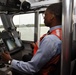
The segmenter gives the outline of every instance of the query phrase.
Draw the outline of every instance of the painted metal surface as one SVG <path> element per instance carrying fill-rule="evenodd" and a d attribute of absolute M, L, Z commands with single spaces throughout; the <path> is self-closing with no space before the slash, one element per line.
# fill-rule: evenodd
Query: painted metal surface
<path fill-rule="evenodd" d="M 71 49 L 72 45 L 71 47 L 72 38 L 72 34 L 71 36 L 72 30 L 72 16 L 73 10 L 72 12 L 73 8 L 73 0 L 64 0 L 62 1 L 63 7 L 62 20 L 62 45 L 61 58 L 61 75 L 70 75 L 71 63 Z"/>

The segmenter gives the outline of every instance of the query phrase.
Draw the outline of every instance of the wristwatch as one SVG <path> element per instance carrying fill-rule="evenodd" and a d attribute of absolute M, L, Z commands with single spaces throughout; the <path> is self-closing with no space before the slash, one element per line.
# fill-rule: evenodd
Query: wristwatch
<path fill-rule="evenodd" d="M 11 58 L 8 62 L 9 65 L 11 65 L 12 60 Z"/>

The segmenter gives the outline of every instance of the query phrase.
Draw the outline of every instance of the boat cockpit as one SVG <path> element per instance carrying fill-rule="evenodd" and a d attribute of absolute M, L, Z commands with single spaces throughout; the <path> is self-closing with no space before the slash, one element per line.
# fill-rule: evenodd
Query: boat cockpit
<path fill-rule="evenodd" d="M 2 60 L 1 57 L 1 53 L 5 51 L 8 51 L 12 57 L 13 58 L 19 60 L 24 60 L 23 56 L 28 55 L 32 56 L 33 49 L 31 47 L 31 43 L 36 42 L 38 39 L 39 41 L 40 36 L 46 32 L 47 32 L 48 28 L 45 27 L 43 22 L 42 15 L 46 9 L 49 4 L 57 3 L 58 2 L 62 2 L 63 6 L 62 21 L 62 43 L 63 41 L 62 45 L 61 60 L 61 69 L 60 71 L 61 75 L 74 75 L 76 66 L 76 50 L 75 52 L 76 46 L 76 23 L 74 19 L 75 15 L 76 11 L 76 7 L 72 5 L 76 5 L 74 4 L 75 0 L 71 1 L 73 0 L 0 0 L 0 14 L 2 25 L 0 25 L 0 30 L 1 28 L 0 33 L 0 75 L 14 75 L 16 74 L 12 74 L 12 68 L 11 70 L 10 65 L 5 64 Z M 67 57 L 67 60 L 64 58 Z M 21 21 L 22 16 L 23 18 Z M 29 21 L 28 22 L 28 23 L 25 22 Z M 25 24 L 22 23 L 24 22 Z M 29 16 L 29 20 L 28 18 Z M 18 24 L 17 22 L 18 20 Z M 33 20 L 30 20 L 31 19 Z M 74 23 L 73 21 L 74 20 Z"/>

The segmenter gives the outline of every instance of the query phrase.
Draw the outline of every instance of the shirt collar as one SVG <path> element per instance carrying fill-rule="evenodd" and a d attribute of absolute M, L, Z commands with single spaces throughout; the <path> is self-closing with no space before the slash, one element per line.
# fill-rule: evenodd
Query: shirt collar
<path fill-rule="evenodd" d="M 61 28 L 63 26 L 59 25 L 57 26 L 51 27 L 49 30 L 50 32 L 58 28 Z"/>

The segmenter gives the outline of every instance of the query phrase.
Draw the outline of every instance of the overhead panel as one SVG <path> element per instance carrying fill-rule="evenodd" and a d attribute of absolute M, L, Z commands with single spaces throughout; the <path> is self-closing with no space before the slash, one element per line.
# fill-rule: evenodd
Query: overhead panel
<path fill-rule="evenodd" d="M 31 8 L 42 6 L 48 5 L 54 3 L 60 2 L 62 0 L 25 0 L 31 3 Z"/>
<path fill-rule="evenodd" d="M 35 10 L 49 5 L 50 4 L 57 3 L 61 1 L 62 0 L 0 0 L 0 13 L 2 13 L 6 11 L 8 13 L 9 12 L 10 13 L 11 12 L 13 13 L 18 12 L 16 13 L 20 12 L 23 12 L 30 11 L 34 9 Z"/>

